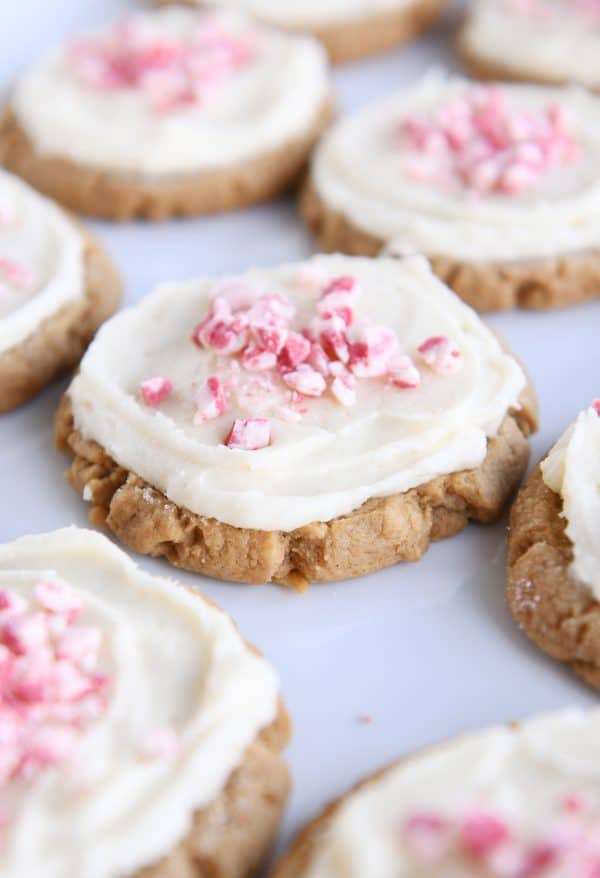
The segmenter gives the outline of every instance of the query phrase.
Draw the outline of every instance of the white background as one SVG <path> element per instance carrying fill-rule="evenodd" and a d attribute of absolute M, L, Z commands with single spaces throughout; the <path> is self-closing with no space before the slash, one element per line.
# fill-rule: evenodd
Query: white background
<path fill-rule="evenodd" d="M 295 787 L 282 835 L 282 843 L 314 811 L 361 776 L 401 754 L 457 732 L 569 705 L 594 705 L 596 697 L 568 671 L 541 654 L 518 632 L 504 601 L 506 522 L 493 527 L 471 526 L 464 534 L 435 546 L 420 563 L 404 565 L 352 582 L 314 587 L 303 597 L 275 586 L 252 587 L 232 585 L 181 574 L 233 614 L 245 635 L 258 643 L 281 673 L 283 690 L 295 722 L 295 737 L 289 753 Z M 292 199 L 220 217 L 157 224 L 92 224 L 125 276 L 127 305 L 135 302 L 161 281 L 242 270 L 253 264 L 273 265 L 309 255 L 312 244 L 299 221 Z M 540 394 L 542 425 L 532 449 L 536 461 L 579 410 L 600 394 L 599 348 L 600 301 L 550 314 L 516 313 L 491 318 L 526 362 Z M 6 540 L 75 523 L 86 526 L 86 506 L 61 477 L 66 463 L 53 449 L 51 418 L 66 382 L 60 382 L 16 414 L 0 416 L 0 539 Z M 5 86 L 44 47 L 72 31 L 105 20 L 133 7 L 133 0 L 2 0 L 0 82 Z M 342 111 L 348 111 L 411 80 L 433 63 L 452 65 L 450 28 L 440 28 L 435 34 L 404 50 L 336 70 L 335 81 Z M 170 575 L 168 565 L 142 558 L 139 563 L 151 570 Z M 373 717 L 370 726 L 358 721 L 363 713 Z"/>

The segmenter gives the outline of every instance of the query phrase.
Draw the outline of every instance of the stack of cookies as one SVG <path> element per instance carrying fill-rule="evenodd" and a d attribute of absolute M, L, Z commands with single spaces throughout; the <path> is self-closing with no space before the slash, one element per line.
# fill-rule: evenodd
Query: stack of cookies
<path fill-rule="evenodd" d="M 276 841 L 291 786 L 283 754 L 292 730 L 276 672 L 225 613 L 193 587 L 209 576 L 226 603 L 235 584 L 283 586 L 262 600 L 311 601 L 318 586 L 368 576 L 370 613 L 386 613 L 376 597 L 382 570 L 421 559 L 435 542 L 455 536 L 473 522 L 488 526 L 508 519 L 507 598 L 516 622 L 536 645 L 600 689 L 600 464 L 600 402 L 591 400 L 524 482 L 539 418 L 536 391 L 526 365 L 511 350 L 511 326 L 538 321 L 543 347 L 543 312 L 600 299 L 600 71 L 593 54 L 600 37 L 600 4 L 592 0 L 474 0 L 458 23 L 443 0 L 185 0 L 160 0 L 110 25 L 71 36 L 13 79 L 0 120 L 0 410 L 44 413 L 34 397 L 61 375 L 75 370 L 55 397 L 54 441 L 68 459 L 66 476 L 94 530 L 59 520 L 53 529 L 0 544 L 0 875 L 7 878 L 244 878 L 258 875 Z M 598 878 L 600 874 L 600 782 L 596 758 L 599 711 L 564 708 L 513 724 L 513 718 L 450 738 L 395 761 L 329 804 L 301 831 L 269 873 L 275 878 Z M 284 198 L 315 241 L 317 253 L 282 251 L 268 268 L 237 264 L 225 225 L 220 244 L 230 269 L 207 273 L 198 246 L 196 277 L 172 281 L 161 265 L 165 250 L 151 253 L 160 285 L 118 311 L 125 284 L 101 240 L 110 222 L 130 221 L 120 232 L 171 244 L 167 229 L 147 222 L 203 215 L 205 228 L 218 229 L 216 215 Z M 439 30 L 477 80 L 436 68 L 405 84 L 387 82 L 383 98 L 344 115 L 336 89 L 346 76 L 329 65 L 388 51 L 390 62 L 413 49 L 400 47 L 442 20 Z M 481 313 L 521 309 L 504 337 Z M 257 253 L 256 212 L 238 214 Z M 126 552 L 158 559 L 158 574 L 135 562 Z M 184 582 L 166 578 L 174 567 L 193 575 Z M 103 220 L 91 233 L 79 215 Z M 464 551 L 485 537 L 474 527 Z"/>

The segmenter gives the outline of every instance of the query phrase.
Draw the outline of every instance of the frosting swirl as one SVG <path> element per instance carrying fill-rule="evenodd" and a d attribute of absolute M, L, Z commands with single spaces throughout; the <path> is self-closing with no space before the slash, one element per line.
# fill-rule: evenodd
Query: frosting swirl
<path fill-rule="evenodd" d="M 0 547 L 0 586 L 28 602 L 39 581 L 66 583 L 80 615 L 77 631 L 99 631 L 103 639 L 97 662 L 110 684 L 103 690 L 106 704 L 79 732 L 75 749 L 65 761 L 57 759 L 41 772 L 0 785 L 0 812 L 4 820 L 0 845 L 0 872 L 7 878 L 38 874 L 48 878 L 113 878 L 134 873 L 171 852 L 187 833 L 193 813 L 214 800 L 258 733 L 274 719 L 277 711 L 277 682 L 268 665 L 248 649 L 229 618 L 207 602 L 171 582 L 144 574 L 128 557 L 100 535 L 74 528 L 26 538 Z"/>
<path fill-rule="evenodd" d="M 296 316 L 290 317 L 293 338 L 312 321 L 316 304 L 323 302 L 323 279 L 352 277 L 362 292 L 355 309 L 359 341 L 346 366 L 331 352 L 325 380 L 313 367 L 285 367 L 273 393 L 260 390 L 263 372 L 256 373 L 259 387 L 223 400 L 204 391 L 223 367 L 222 352 L 194 341 L 194 336 L 229 345 L 227 329 L 205 319 L 218 284 L 208 279 L 166 286 L 105 325 L 82 361 L 81 370 L 69 389 L 76 429 L 100 443 L 119 464 L 140 475 L 176 504 L 237 527 L 289 531 L 314 521 L 326 521 L 352 511 L 370 498 L 403 492 L 445 473 L 478 467 L 486 456 L 488 438 L 496 434 L 509 409 L 519 407 L 519 395 L 526 382 L 522 371 L 477 316 L 434 277 L 424 259 L 372 260 L 333 256 L 271 270 L 254 270 L 228 283 L 259 300 L 284 295 Z M 259 444 L 234 443 L 227 438 L 233 421 L 269 420 L 270 436 L 261 435 Z M 400 355 L 400 360 L 361 359 L 359 346 L 372 344 L 369 326 L 390 328 L 374 335 L 390 354 Z M 301 419 L 281 410 L 281 390 L 301 393 Z M 348 371 L 352 372 L 354 398 L 334 382 Z M 171 386 L 160 384 L 158 405 L 149 405 L 157 388 L 144 383 L 153 377 L 167 380 Z M 410 367 L 412 361 L 419 362 L 418 381 Z M 454 369 L 455 354 L 460 354 L 461 369 Z M 126 347 L 129 353 L 126 361 L 117 353 Z M 234 337 L 233 349 L 243 356 Z"/>

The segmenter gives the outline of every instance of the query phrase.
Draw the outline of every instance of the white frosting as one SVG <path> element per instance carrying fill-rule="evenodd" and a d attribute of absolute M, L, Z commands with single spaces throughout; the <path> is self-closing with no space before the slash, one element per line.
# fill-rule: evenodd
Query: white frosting
<path fill-rule="evenodd" d="M 30 281 L 22 285 L 13 283 L 0 272 L 0 353 L 16 347 L 34 332 L 42 322 L 57 312 L 65 305 L 83 296 L 85 292 L 84 263 L 84 247 L 82 237 L 60 209 L 17 178 L 0 169 L 0 260 L 8 259 L 17 263 L 31 273 Z"/>
<path fill-rule="evenodd" d="M 326 58 L 320 45 L 312 39 L 287 35 L 250 24 L 244 16 L 221 11 L 220 20 L 235 33 L 256 33 L 258 50 L 253 61 L 227 78 L 212 98 L 173 113 L 157 113 L 139 88 L 122 88 L 104 91 L 90 88 L 74 75 L 64 47 L 48 54 L 22 77 L 12 93 L 11 106 L 37 151 L 62 157 L 89 167 L 152 176 L 209 171 L 245 162 L 305 134 L 315 123 L 329 95 Z M 138 16 L 143 25 L 178 39 L 189 35 L 207 13 L 179 8 L 168 8 Z"/>
<path fill-rule="evenodd" d="M 592 88 L 600 87 L 600 16 L 595 18 L 576 12 L 570 0 L 551 0 L 538 6 L 546 8 L 546 13 L 515 14 L 516 0 L 477 0 L 472 4 L 470 14 L 460 37 L 466 49 L 482 59 L 512 69 L 518 76 L 547 79 L 551 81 L 577 82 Z"/>
<path fill-rule="evenodd" d="M 45 878 L 118 878 L 130 875 L 172 851 L 189 830 L 193 813 L 216 799 L 256 735 L 275 718 L 277 707 L 277 680 L 268 665 L 247 648 L 232 622 L 220 611 L 170 580 L 151 577 L 102 536 L 74 528 L 26 538 L 0 547 L 0 586 L 27 593 L 40 576 L 57 575 L 68 582 L 83 600 L 86 621 L 102 627 L 105 670 L 114 677 L 107 712 L 82 733 L 74 761 L 59 769 L 48 769 L 27 785 L 9 785 L 9 800 L 0 789 L 0 805 L 9 818 L 0 847 L 0 872 L 4 878 L 19 878 L 36 875 Z M 171 760 L 140 759 L 140 741 L 152 728 L 173 727 L 179 738 L 179 750 Z"/>
<path fill-rule="evenodd" d="M 381 14 L 416 6 L 421 0 L 328 0 L 324 2 L 320 0 L 209 0 L 213 5 L 242 10 L 270 23 L 280 26 L 294 28 L 306 28 L 356 20 L 368 20 Z M 200 5 L 205 5 L 206 0 L 195 0 Z"/>
<path fill-rule="evenodd" d="M 598 225 L 600 221 L 600 175 L 596 161 L 600 144 L 600 100 L 582 90 L 515 85 L 504 85 L 512 105 L 519 109 L 540 111 L 557 102 L 570 109 L 574 135 L 582 150 L 582 156 L 576 163 L 551 172 L 533 189 L 520 195 L 496 195 L 474 198 L 465 189 L 446 189 L 415 180 L 408 171 L 409 155 L 401 142 L 400 123 L 411 112 L 428 114 L 469 87 L 467 81 L 456 78 L 449 79 L 437 73 L 428 75 L 414 86 L 342 120 L 327 133 L 317 148 L 312 167 L 312 181 L 328 208 L 339 212 L 358 228 L 402 248 L 411 247 L 430 256 L 446 256 L 468 260 L 512 260 L 539 258 L 598 246 Z"/>
<path fill-rule="evenodd" d="M 563 498 L 563 515 L 566 520 L 566 533 L 573 545 L 572 574 L 589 588 L 596 598 L 600 600 L 600 548 L 598 544 L 598 526 L 600 519 L 600 417 L 592 407 L 581 413 L 575 422 L 567 430 L 542 463 L 543 478 L 548 487 Z"/>
<path fill-rule="evenodd" d="M 444 473 L 477 467 L 485 459 L 488 437 L 494 436 L 510 407 L 519 407 L 518 397 L 526 382 L 522 371 L 477 316 L 433 276 L 426 261 L 418 257 L 402 261 L 357 259 L 341 256 L 317 257 L 308 264 L 311 270 L 330 278 L 348 274 L 356 277 L 363 291 L 357 315 L 396 330 L 401 351 L 413 353 L 428 336 L 449 336 L 461 351 L 463 367 L 456 375 L 440 377 L 425 369 L 419 389 L 402 391 L 376 379 L 359 381 L 357 405 L 344 409 L 329 395 L 307 401 L 308 412 L 299 424 L 272 417 L 273 443 L 260 451 L 231 451 L 222 444 L 234 418 L 253 416 L 232 404 L 226 414 L 201 425 L 194 425 L 194 392 L 216 370 L 216 355 L 196 347 L 190 340 L 194 325 L 205 316 L 214 282 L 208 279 L 162 287 L 134 309 L 122 312 L 106 324 L 89 350 L 69 391 L 76 426 L 84 435 L 99 442 L 119 464 L 139 474 L 178 505 L 238 527 L 289 531 L 314 521 L 326 521 L 352 511 L 368 499 L 403 492 Z M 284 292 L 296 306 L 298 330 L 313 313 L 318 293 L 299 286 L 298 277 L 303 265 L 270 270 L 251 270 L 245 277 L 260 290 Z M 164 375 L 172 381 L 175 393 L 157 409 L 150 409 L 139 400 L 139 382 L 153 375 Z"/>
<path fill-rule="evenodd" d="M 308 878 L 423 878 L 442 875 L 446 878 L 472 878 L 483 873 L 465 860 L 426 863 L 414 859 L 402 833 L 403 822 L 416 813 L 439 813 L 452 817 L 476 805 L 496 809 L 516 828 L 522 841 L 545 836 L 555 819 L 561 798 L 575 791 L 587 797 L 591 806 L 597 809 L 600 804 L 600 711 L 567 710 L 528 721 L 516 730 L 502 726 L 467 735 L 406 760 L 350 795 L 330 821 L 318 840 L 315 854 L 303 875 Z M 543 878 L 564 878 L 564 872 L 545 868 Z M 511 875 L 518 871 L 498 871 L 492 873 Z"/>

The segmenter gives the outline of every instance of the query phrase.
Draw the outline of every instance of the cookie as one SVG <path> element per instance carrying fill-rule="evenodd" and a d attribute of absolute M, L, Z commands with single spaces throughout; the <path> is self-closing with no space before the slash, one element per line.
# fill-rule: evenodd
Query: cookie
<path fill-rule="evenodd" d="M 310 176 L 301 198 L 301 212 L 323 250 L 374 256 L 384 248 L 387 254 L 419 251 L 429 258 L 437 274 L 471 306 L 483 311 L 516 307 L 551 308 L 580 302 L 600 295 L 599 177 L 598 172 L 600 99 L 578 89 L 515 85 L 478 86 L 462 79 L 432 73 L 415 85 L 338 122 L 324 137 L 314 154 Z"/>
<path fill-rule="evenodd" d="M 57 445 L 75 457 L 67 477 L 90 504 L 92 521 L 105 525 L 135 552 L 165 556 L 172 564 L 220 578 L 243 582 L 277 582 L 297 587 L 366 574 L 403 560 L 418 560 L 432 541 L 460 532 L 470 518 L 485 522 L 497 519 L 519 482 L 528 461 L 528 435 L 536 425 L 535 401 L 522 369 L 478 318 L 433 276 L 424 259 L 373 260 L 334 256 L 270 270 L 252 270 L 242 277 L 167 285 L 112 321 L 101 332 L 69 390 L 56 418 Z M 126 363 L 115 353 L 125 348 L 130 352 Z"/>
<path fill-rule="evenodd" d="M 10 174 L 0 170 L 0 412 L 8 411 L 27 401 L 59 375 L 76 364 L 101 323 L 115 312 L 120 296 L 121 285 L 117 272 L 99 245 L 56 206 Z"/>
<path fill-rule="evenodd" d="M 474 76 L 485 79 L 522 80 L 553 84 L 578 83 L 593 90 L 600 90 L 600 66 L 597 61 L 600 48 L 600 6 L 593 0 L 492 0 L 476 0 L 471 5 L 458 39 L 458 49 L 464 63 Z"/>
<path fill-rule="evenodd" d="M 598 850 L 598 817 L 600 813 L 600 785 L 598 781 L 596 752 L 600 721 L 600 711 L 565 710 L 531 719 L 518 726 L 498 727 L 471 733 L 408 756 L 369 778 L 329 806 L 303 829 L 271 873 L 271 878 L 403 878 L 449 876 L 456 878 L 557 878 L 569 875 L 592 875 L 600 866 Z"/>
<path fill-rule="evenodd" d="M 104 31 L 83 36 L 45 56 L 18 80 L 10 95 L 0 127 L 0 162 L 42 191 L 79 213 L 115 219 L 138 217 L 152 219 L 229 210 L 269 199 L 292 185 L 304 167 L 309 152 L 330 119 L 332 102 L 325 53 L 316 41 L 253 24 L 242 14 L 173 8 L 136 15 Z"/>
<path fill-rule="evenodd" d="M 345 62 L 390 49 L 412 39 L 433 24 L 446 6 L 446 0 L 357 0 L 328 0 L 327 4 L 314 0 L 294 2 L 274 0 L 218 0 L 216 6 L 236 9 L 247 12 L 272 25 L 290 31 L 308 34 L 318 39 L 324 46 L 333 63 Z M 189 5 L 206 5 L 204 0 L 183 0 Z M 158 0 L 162 6 L 175 0 Z"/>
<path fill-rule="evenodd" d="M 595 406 L 584 411 L 532 474 L 517 499 L 511 512 L 508 572 L 508 603 L 517 623 L 538 646 L 554 658 L 570 664 L 578 674 L 593 686 L 600 688 L 600 564 L 594 527 L 600 513 L 600 495 L 596 461 L 600 438 L 600 419 Z"/>
<path fill-rule="evenodd" d="M 103 536 L 89 531 L 71 528 L 0 545 L 0 716 L 3 740 L 0 762 L 0 801 L 2 805 L 1 873 L 8 878 L 34 874 L 58 876 L 93 875 L 97 878 L 167 878 L 176 874 L 188 878 L 247 878 L 260 865 L 275 835 L 288 792 L 290 777 L 280 754 L 289 737 L 290 723 L 279 696 L 276 675 L 256 650 L 245 643 L 230 618 L 196 592 L 144 572 Z"/>

